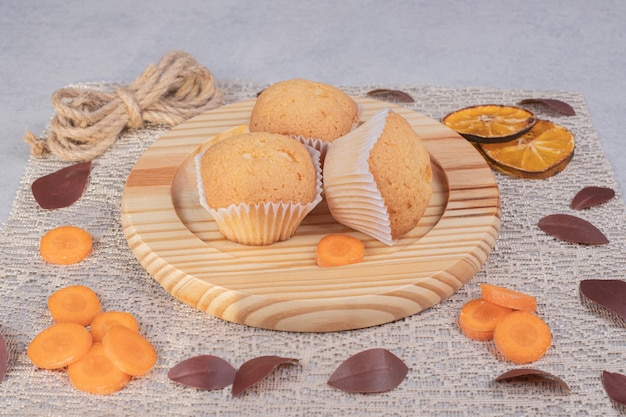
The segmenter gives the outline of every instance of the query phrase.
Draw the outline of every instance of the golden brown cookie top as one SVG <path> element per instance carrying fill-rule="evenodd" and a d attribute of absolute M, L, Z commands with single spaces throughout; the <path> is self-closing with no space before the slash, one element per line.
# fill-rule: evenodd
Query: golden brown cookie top
<path fill-rule="evenodd" d="M 316 171 L 310 154 L 306 147 L 298 141 L 283 135 L 258 132 L 238 135 L 227 138 L 209 147 L 202 156 L 200 162 L 200 169 L 208 205 L 215 209 L 241 203 L 253 204 L 266 202 L 307 203 L 314 200 L 316 193 Z"/>
<path fill-rule="evenodd" d="M 268 87 L 259 95 L 251 113 L 250 122 L 250 130 L 254 132 L 262 131 L 322 140 L 331 141 L 349 132 L 358 121 L 359 113 L 358 106 L 350 96 L 334 86 L 312 81 L 300 79 L 293 79 L 278 82 Z"/>
<path fill-rule="evenodd" d="M 428 205 L 432 192 L 432 172 L 429 154 L 421 139 L 404 118 L 396 113 L 389 112 L 385 127 L 380 137 L 372 149 L 368 161 L 369 167 L 378 188 L 385 202 L 390 218 L 393 239 L 400 237 L 415 227 Z"/>

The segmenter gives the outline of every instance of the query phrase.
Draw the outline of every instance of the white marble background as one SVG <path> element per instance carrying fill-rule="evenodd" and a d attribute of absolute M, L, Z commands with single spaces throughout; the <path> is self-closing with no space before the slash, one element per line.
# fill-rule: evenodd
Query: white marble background
<path fill-rule="evenodd" d="M 0 0 L 0 222 L 6 220 L 30 151 L 21 138 L 27 128 L 40 135 L 52 115 L 50 96 L 54 90 L 72 83 L 95 81 L 133 81 L 149 63 L 155 63 L 169 50 L 185 50 L 210 69 L 217 79 L 236 79 L 267 83 L 298 76 L 338 85 L 383 84 L 425 84 L 454 87 L 481 87 L 579 91 L 583 93 L 595 128 L 620 185 L 622 195 L 626 195 L 625 97 L 626 93 L 626 0 L 531 0 L 517 1 L 440 0 L 436 1 L 396 0 L 308 0 L 255 1 L 251 0 L 104 1 L 64 0 Z"/>

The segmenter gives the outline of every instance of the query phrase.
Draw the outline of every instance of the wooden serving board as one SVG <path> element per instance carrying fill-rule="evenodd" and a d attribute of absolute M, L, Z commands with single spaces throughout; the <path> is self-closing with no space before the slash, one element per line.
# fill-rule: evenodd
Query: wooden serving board
<path fill-rule="evenodd" d="M 143 267 L 174 297 L 206 313 L 233 322 L 267 329 L 308 332 L 326 332 L 361 328 L 390 322 L 415 314 L 444 300 L 472 278 L 484 262 L 495 244 L 500 224 L 499 192 L 492 171 L 471 144 L 447 127 L 421 114 L 392 104 L 364 98 L 355 98 L 363 107 L 362 119 L 366 120 L 382 109 L 389 108 L 405 117 L 422 138 L 431 156 L 434 175 L 434 192 L 426 213 L 416 228 L 391 247 L 336 223 L 323 202 L 310 213 L 290 240 L 260 247 L 240 245 L 223 239 L 209 213 L 200 206 L 195 179 L 194 155 L 209 145 L 213 136 L 230 128 L 247 123 L 255 100 L 238 102 L 204 113 L 181 124 L 159 138 L 138 160 L 128 177 L 122 200 L 122 224 L 129 246 Z M 363 240 L 365 245 L 365 260 L 361 264 L 321 269 L 315 262 L 315 247 L 321 236 L 336 232 L 349 233 Z"/>

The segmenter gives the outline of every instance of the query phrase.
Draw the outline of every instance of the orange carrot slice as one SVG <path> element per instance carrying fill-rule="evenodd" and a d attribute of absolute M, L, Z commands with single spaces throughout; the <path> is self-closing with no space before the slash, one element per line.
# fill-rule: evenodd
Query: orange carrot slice
<path fill-rule="evenodd" d="M 49 369 L 60 369 L 78 360 L 88 352 L 92 345 L 92 336 L 85 327 L 75 323 L 57 323 L 45 329 L 36 336 L 30 343 L 27 349 L 27 355 L 33 364 L 40 368 Z"/>
<path fill-rule="evenodd" d="M 496 304 L 516 310 L 521 310 L 530 312 L 534 312 L 537 306 L 536 297 L 506 288 L 485 283 L 481 283 L 480 286 L 482 298 L 492 303 Z"/>
<path fill-rule="evenodd" d="M 108 311 L 106 312 L 101 312 L 96 315 L 91 323 L 90 328 L 91 333 L 95 342 L 100 342 L 109 329 L 115 326 L 122 326 L 134 331 L 135 332 L 139 332 L 139 326 L 137 321 L 133 315 L 127 312 L 119 311 Z"/>
<path fill-rule="evenodd" d="M 92 237 L 88 232 L 81 228 L 74 226 L 61 226 L 45 233 L 40 240 L 40 253 L 44 260 L 53 264 L 66 265 L 79 262 L 85 258 L 91 253 L 92 245 Z"/>
<path fill-rule="evenodd" d="M 96 394 L 107 395 L 119 391 L 127 385 L 131 378 L 131 376 L 123 372 L 110 361 L 105 353 L 101 343 L 94 343 L 90 350 L 79 360 L 69 365 L 67 370 L 69 378 L 74 387 L 81 391 Z"/>
<path fill-rule="evenodd" d="M 71 322 L 79 324 L 87 327 L 101 310 L 101 304 L 97 295 L 88 287 L 81 285 L 75 285 L 62 288 L 54 292 L 48 299 L 48 307 L 53 319 L 58 323 L 64 323 Z"/>
<path fill-rule="evenodd" d="M 552 341 L 550 328 L 542 319 L 533 313 L 519 310 L 511 312 L 501 319 L 496 326 L 493 339 L 496 347 L 501 354 L 507 359 L 518 364 L 526 364 L 540 359 L 546 352 L 550 346 Z"/>
<path fill-rule="evenodd" d="M 124 372 L 133 376 L 138 376 L 146 374 L 154 365 L 157 359 L 157 355 L 155 350 L 151 344 L 142 336 L 138 333 L 123 326 L 114 326 L 104 336 L 102 342 L 104 351 L 111 362 Z"/>
<path fill-rule="evenodd" d="M 495 304 L 480 298 L 466 302 L 461 309 L 458 319 L 459 326 L 464 334 L 469 338 L 475 340 L 492 340 L 497 323 L 505 316 L 513 311 L 512 309 Z"/>
<path fill-rule="evenodd" d="M 364 256 L 364 244 L 358 239 L 346 234 L 331 234 L 323 237 L 318 243 L 316 250 L 316 262 L 319 266 L 324 267 L 338 266 L 357 263 L 362 261 Z"/>

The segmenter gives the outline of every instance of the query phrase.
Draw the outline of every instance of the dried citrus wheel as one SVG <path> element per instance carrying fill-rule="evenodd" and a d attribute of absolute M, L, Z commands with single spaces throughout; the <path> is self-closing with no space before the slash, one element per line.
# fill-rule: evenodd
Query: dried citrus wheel
<path fill-rule="evenodd" d="M 497 143 L 510 141 L 526 133 L 533 127 L 537 120 L 532 112 L 519 107 L 493 104 L 487 104 L 468 107 L 455 111 L 449 114 L 442 119 L 443 124 L 449 127 L 470 141 L 480 143 Z"/>
<path fill-rule="evenodd" d="M 526 134 L 510 142 L 489 144 L 483 143 L 475 145 L 481 151 L 490 165 L 494 168 L 506 174 L 526 178 L 536 178 L 540 179 L 549 177 L 563 170 L 572 158 L 574 153 L 575 143 L 574 136 L 568 129 L 545 120 L 539 120 L 533 128 Z"/>

